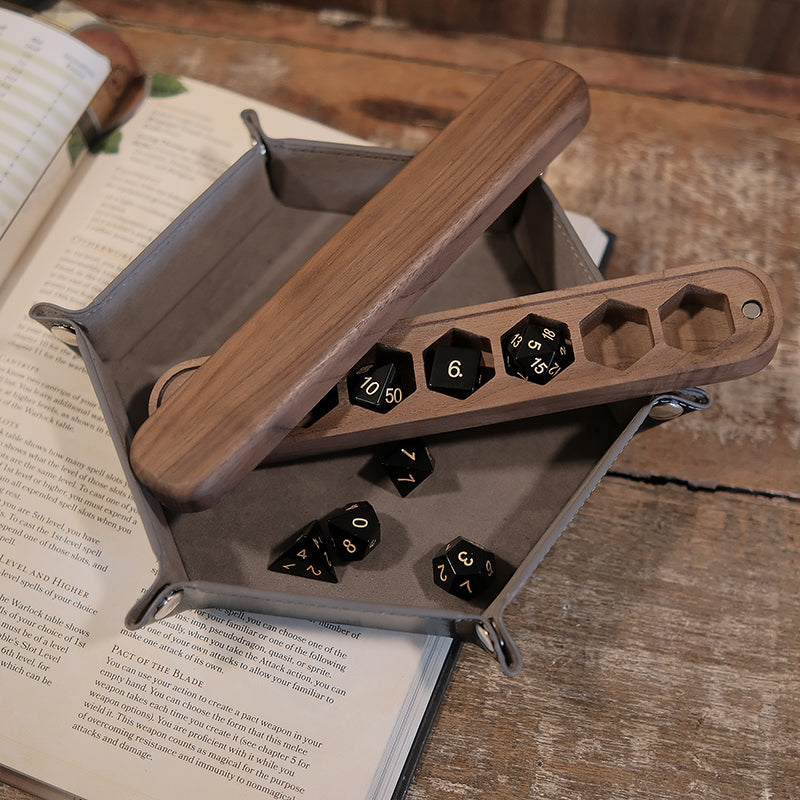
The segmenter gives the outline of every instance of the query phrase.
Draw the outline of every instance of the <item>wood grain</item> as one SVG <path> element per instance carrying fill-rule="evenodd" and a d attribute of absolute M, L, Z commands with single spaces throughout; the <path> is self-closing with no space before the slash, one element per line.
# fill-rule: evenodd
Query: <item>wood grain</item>
<path fill-rule="evenodd" d="M 589 114 L 586 86 L 576 73 L 552 62 L 522 62 L 506 70 L 388 184 L 193 374 L 175 397 L 148 419 L 135 435 L 131 448 L 131 463 L 139 479 L 161 499 L 184 508 L 206 508 L 225 494 L 294 428 L 348 368 L 404 313 L 431 283 L 479 236 L 584 126 Z"/>
<path fill-rule="evenodd" d="M 797 216 L 800 198 L 800 81 L 784 76 L 485 35 L 466 36 L 318 25 L 315 15 L 267 4 L 218 0 L 141 3 L 122 0 L 85 0 L 114 19 L 146 69 L 182 73 L 231 87 L 382 143 L 415 148 L 426 141 L 504 66 L 531 57 L 556 59 L 578 70 L 590 84 L 593 117 L 585 130 L 548 169 L 547 180 L 563 206 L 595 216 L 619 237 L 610 269 L 613 276 L 642 273 L 713 258 L 740 258 L 763 266 L 778 287 L 786 314 L 777 356 L 759 375 L 712 387 L 713 406 L 637 435 L 508 610 L 505 620 L 522 651 L 525 667 L 516 679 L 504 678 L 484 653 L 466 647 L 408 796 L 410 800 L 609 800 L 669 800 L 735 798 L 795 800 L 800 785 L 799 578 L 800 420 L 800 253 Z M 774 55 L 796 60 L 796 9 L 772 2 L 786 43 Z M 1 800 L 27 800 L 32 796 L 3 784 Z"/>
<path fill-rule="evenodd" d="M 800 683 L 795 666 L 800 647 L 797 619 L 800 599 L 800 516 L 795 503 L 743 494 L 691 490 L 673 485 L 654 486 L 610 476 L 603 481 L 505 615 L 510 631 L 526 631 L 521 646 L 525 667 L 517 679 L 505 680 L 472 648 L 465 650 L 435 730 L 422 759 L 409 800 L 503 800 L 514 797 L 541 800 L 684 800 L 688 798 L 796 798 L 800 779 Z"/>
<path fill-rule="evenodd" d="M 429 137 L 432 122 L 442 128 L 494 73 L 522 60 L 538 58 L 560 62 L 577 71 L 591 86 L 650 96 L 693 99 L 722 105 L 765 110 L 784 116 L 800 114 L 798 79 L 789 75 L 768 74 L 754 69 L 736 69 L 599 48 L 481 33 L 467 36 L 456 33 L 445 36 L 411 28 L 399 32 L 365 23 L 339 27 L 320 23 L 315 14 L 279 4 L 254 4 L 237 0 L 216 0 L 207 7 L 188 0 L 142 4 L 116 0 L 85 0 L 83 5 L 112 20 L 152 71 L 191 75 L 234 87 L 247 94 L 294 110 L 377 142 L 418 149 Z M 362 103 L 376 97 L 390 103 L 397 115 L 406 109 L 407 123 L 401 130 L 375 115 L 363 114 Z M 431 106 L 439 112 L 428 120 L 419 111 Z M 791 25 L 782 31 L 787 41 L 797 41 Z M 786 55 L 796 58 L 798 50 L 786 46 Z"/>
<path fill-rule="evenodd" d="M 262 461 L 273 462 L 485 425 L 681 389 L 695 384 L 733 380 L 763 369 L 775 353 L 782 326 L 782 314 L 776 289 L 765 274 L 751 265 L 718 262 L 496 302 L 400 321 L 381 338 L 381 344 L 409 355 L 413 359 L 416 389 L 384 415 L 348 401 L 348 375 L 337 383 L 338 405 L 311 425 L 295 427 Z M 550 322 L 557 331 L 565 325 L 574 361 L 542 385 L 522 379 L 504 368 L 503 341 L 528 315 Z M 424 352 L 456 329 L 483 342 L 484 358 L 493 374 L 477 391 L 464 399 L 429 390 Z M 197 359 L 175 367 L 153 389 L 150 406 L 153 414 L 206 360 Z M 747 318 L 743 309 L 750 303 L 757 303 L 758 318 Z"/>
<path fill-rule="evenodd" d="M 777 354 L 768 368 L 753 377 L 711 387 L 712 408 L 636 436 L 615 467 L 637 477 L 659 475 L 707 487 L 721 486 L 800 497 L 800 438 L 800 394 L 800 316 L 800 254 L 797 210 L 800 206 L 800 128 L 796 120 L 701 102 L 684 102 L 614 93 L 593 94 L 593 116 L 583 133 L 547 173 L 548 183 L 564 206 L 588 213 L 619 236 L 607 276 L 643 273 L 711 257 L 741 258 L 759 264 L 772 278 L 780 292 L 786 321 Z"/>
<path fill-rule="evenodd" d="M 559 44 L 611 48 L 618 52 L 642 53 L 787 72 L 797 74 L 800 70 L 800 58 L 796 44 L 800 14 L 796 3 L 785 0 L 653 0 L 645 4 L 637 0 L 442 0 L 336 0 L 292 0 L 281 5 L 290 11 L 315 10 L 348 32 L 364 24 L 377 28 L 397 28 L 402 26 L 446 32 L 450 37 L 465 33 L 480 34 L 489 33 Z M 103 11 L 116 11 L 124 4 L 117 0 L 107 0 L 95 5 Z M 217 2 L 214 8 L 219 12 L 235 13 L 236 2 Z M 237 3 L 246 11 L 253 11 L 253 4 Z M 164 2 L 161 6 L 158 13 L 165 15 Z M 188 1 L 170 4 L 180 7 Z"/>

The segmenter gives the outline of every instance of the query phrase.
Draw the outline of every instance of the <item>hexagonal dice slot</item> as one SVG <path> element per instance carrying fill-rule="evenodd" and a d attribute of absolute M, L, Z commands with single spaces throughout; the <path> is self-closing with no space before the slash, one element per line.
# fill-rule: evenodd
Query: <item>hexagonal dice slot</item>
<path fill-rule="evenodd" d="M 433 391 L 462 399 L 467 398 L 495 375 L 491 350 L 491 344 L 487 338 L 459 329 L 451 329 L 423 351 L 423 357 L 427 386 Z"/>
<path fill-rule="evenodd" d="M 615 300 L 608 300 L 581 321 L 580 327 L 586 358 L 592 361 L 619 370 L 625 370 L 649 352 L 654 347 L 654 339 L 647 310 L 643 308 Z"/>
<path fill-rule="evenodd" d="M 575 361 L 569 328 L 565 323 L 540 316 L 530 314 L 501 336 L 501 343 L 505 369 L 508 374 L 542 385 L 546 384 Z"/>
<path fill-rule="evenodd" d="M 692 285 L 688 285 L 659 307 L 659 313 L 666 343 L 675 348 L 690 352 L 704 352 L 712 349 L 719 345 L 734 333 L 734 323 L 727 296 L 715 291 Z"/>
<path fill-rule="evenodd" d="M 349 398 L 352 404 L 380 413 L 387 413 L 416 390 L 414 375 L 413 359 L 410 353 L 381 344 L 377 344 L 364 356 L 348 374 L 347 383 Z"/>

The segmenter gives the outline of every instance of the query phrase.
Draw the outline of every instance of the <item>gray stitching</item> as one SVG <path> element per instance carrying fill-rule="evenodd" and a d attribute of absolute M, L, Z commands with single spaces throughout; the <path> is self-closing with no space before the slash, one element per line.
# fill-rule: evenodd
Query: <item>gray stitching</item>
<path fill-rule="evenodd" d="M 570 251 L 575 258 L 583 274 L 590 282 L 594 282 L 595 277 L 586 264 L 584 256 L 575 245 L 573 239 L 568 233 L 562 221 L 558 215 L 554 215 L 554 219 L 555 227 L 564 242 L 568 246 Z"/>

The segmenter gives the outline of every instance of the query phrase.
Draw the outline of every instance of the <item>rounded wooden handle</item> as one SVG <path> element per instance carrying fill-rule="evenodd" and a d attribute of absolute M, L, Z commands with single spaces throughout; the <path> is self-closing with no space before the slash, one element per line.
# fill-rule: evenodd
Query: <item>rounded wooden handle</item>
<path fill-rule="evenodd" d="M 186 509 L 199 509 L 214 504 L 283 439 L 352 364 L 395 323 L 420 295 L 481 234 L 584 126 L 589 114 L 588 91 L 582 79 L 566 67 L 549 61 L 528 61 L 509 68 L 492 83 L 199 368 L 173 398 L 144 423 L 132 442 L 130 457 L 134 473 L 158 498 Z"/>

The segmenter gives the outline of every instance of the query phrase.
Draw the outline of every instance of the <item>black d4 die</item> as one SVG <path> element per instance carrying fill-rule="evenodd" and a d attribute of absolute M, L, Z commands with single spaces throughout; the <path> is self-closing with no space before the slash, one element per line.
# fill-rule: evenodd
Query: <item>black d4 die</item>
<path fill-rule="evenodd" d="M 547 322 L 529 318 L 524 325 L 509 333 L 503 341 L 506 370 L 510 374 L 515 375 L 540 385 L 545 385 L 574 361 L 574 353 L 568 335 Z"/>
<path fill-rule="evenodd" d="M 294 539 L 292 543 L 268 568 L 273 571 L 328 582 L 338 582 L 335 572 L 322 535 L 322 530 L 318 521 L 313 521 Z"/>
<path fill-rule="evenodd" d="M 483 592 L 492 583 L 495 573 L 495 558 L 492 553 L 459 536 L 449 543 L 442 553 L 433 558 L 433 570 L 434 582 L 449 593 L 462 599 L 469 600 Z"/>
<path fill-rule="evenodd" d="M 380 523 L 376 513 L 371 505 L 365 501 L 359 501 L 348 505 L 327 518 L 328 534 L 336 554 L 342 561 L 350 561 L 361 560 L 380 543 Z"/>

